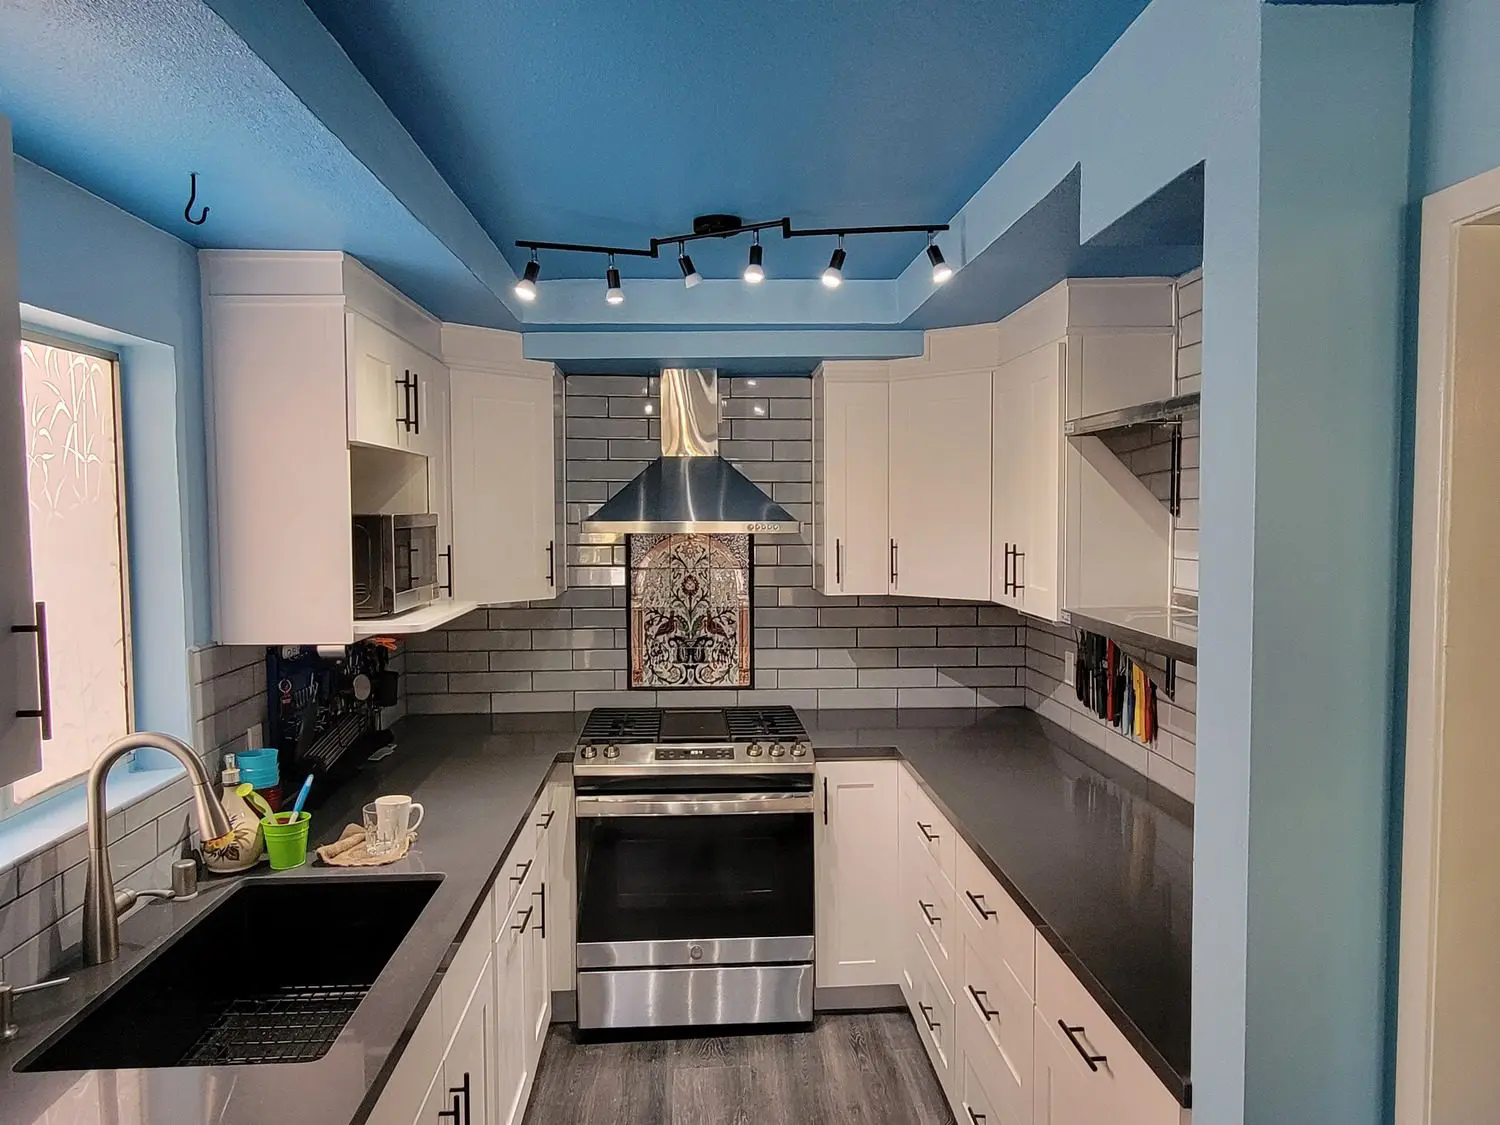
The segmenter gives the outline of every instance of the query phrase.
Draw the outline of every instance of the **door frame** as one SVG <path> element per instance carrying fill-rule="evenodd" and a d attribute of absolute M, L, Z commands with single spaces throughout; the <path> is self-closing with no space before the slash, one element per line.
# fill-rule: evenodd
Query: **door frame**
<path fill-rule="evenodd" d="M 1397 1028 L 1395 1119 L 1401 1125 L 1429 1122 L 1432 1092 L 1439 837 L 1441 827 L 1448 558 L 1452 470 L 1454 349 L 1457 317 L 1457 249 L 1464 227 L 1500 219 L 1500 171 L 1500 167 L 1426 197 L 1422 209 L 1408 656 L 1407 718 Z"/>

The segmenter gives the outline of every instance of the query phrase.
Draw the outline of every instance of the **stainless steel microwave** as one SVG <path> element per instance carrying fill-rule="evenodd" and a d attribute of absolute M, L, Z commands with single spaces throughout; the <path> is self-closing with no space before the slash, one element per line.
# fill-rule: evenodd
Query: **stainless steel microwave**
<path fill-rule="evenodd" d="M 353 616 L 357 619 L 398 615 L 431 603 L 437 599 L 437 516 L 430 514 L 414 515 L 355 515 L 352 520 L 353 578 L 354 593 Z"/>

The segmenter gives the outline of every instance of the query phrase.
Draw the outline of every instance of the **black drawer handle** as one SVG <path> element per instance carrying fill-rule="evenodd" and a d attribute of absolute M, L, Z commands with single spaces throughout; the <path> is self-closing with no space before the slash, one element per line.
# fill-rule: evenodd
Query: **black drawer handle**
<path fill-rule="evenodd" d="M 510 882 L 523 883 L 529 874 L 534 862 L 533 860 L 529 860 L 517 865 L 521 873 L 510 877 Z"/>
<path fill-rule="evenodd" d="M 537 827 L 543 830 L 549 829 L 555 815 L 555 810 L 549 810 L 544 815 Z"/>
<path fill-rule="evenodd" d="M 941 922 L 941 916 L 935 916 L 932 912 L 934 905 L 919 900 L 918 904 L 921 910 L 929 924 L 936 925 Z"/>
<path fill-rule="evenodd" d="M 440 1111 L 439 1117 L 454 1116 L 455 1125 L 472 1125 L 471 1078 L 470 1073 L 465 1071 L 461 1085 L 457 1087 L 449 1087 L 449 1093 L 454 1097 L 454 1111 Z M 461 1104 L 463 1108 L 462 1117 L 457 1116 L 457 1110 Z"/>
<path fill-rule="evenodd" d="M 441 1119 L 451 1118 L 455 1125 L 463 1125 L 461 1112 L 462 1100 L 460 1095 L 456 1093 L 452 1095 L 453 1097 L 452 1108 L 447 1110 L 439 1110 L 437 1116 Z"/>
<path fill-rule="evenodd" d="M 971 1122 L 971 1125 L 977 1125 L 987 1119 L 987 1115 L 982 1113 L 978 1113 L 968 1106 L 965 1106 L 965 1111 Z"/>
<path fill-rule="evenodd" d="M 921 1013 L 929 1031 L 934 1031 L 941 1026 L 941 1022 L 931 1019 L 935 1009 L 931 1006 L 919 1003 L 918 1008 Z"/>
<path fill-rule="evenodd" d="M 971 985 L 966 987 L 974 1000 L 981 1014 L 987 1022 L 999 1015 L 999 1010 L 988 1009 L 986 1004 L 987 990 L 977 990 Z"/>
<path fill-rule="evenodd" d="M 988 919 L 998 917 L 998 911 L 987 908 L 984 895 L 977 895 L 970 891 L 965 891 L 966 896 L 971 902 L 980 915 L 982 919 Z"/>
<path fill-rule="evenodd" d="M 1059 1020 L 1058 1024 L 1077 1051 L 1087 1064 L 1092 1072 L 1096 1072 L 1100 1069 L 1098 1064 L 1107 1062 L 1107 1055 L 1091 1055 L 1076 1036 L 1085 1031 L 1084 1026 L 1070 1027 L 1063 1020 Z"/>
<path fill-rule="evenodd" d="M 932 832 L 932 825 L 921 822 L 917 822 L 917 826 L 925 838 L 929 842 L 934 842 L 940 839 L 940 834 Z"/>
<path fill-rule="evenodd" d="M 529 925 L 536 908 L 532 906 L 518 913 L 519 922 L 510 927 L 520 933 L 525 933 Z"/>

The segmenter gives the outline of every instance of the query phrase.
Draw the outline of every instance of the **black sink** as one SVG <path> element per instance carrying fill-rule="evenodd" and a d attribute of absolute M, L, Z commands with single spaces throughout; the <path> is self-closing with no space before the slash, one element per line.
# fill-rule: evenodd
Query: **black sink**
<path fill-rule="evenodd" d="M 22 1071 L 39 1071 L 256 1064 L 309 1061 L 325 1054 L 438 887 L 442 876 L 344 877 L 246 881 L 169 942 L 131 974 L 84 1009 L 16 1068 Z"/>

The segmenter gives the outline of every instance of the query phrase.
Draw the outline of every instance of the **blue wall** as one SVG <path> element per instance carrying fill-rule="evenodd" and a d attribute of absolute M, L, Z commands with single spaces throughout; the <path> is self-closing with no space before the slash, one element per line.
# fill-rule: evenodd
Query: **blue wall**
<path fill-rule="evenodd" d="M 1500 8 L 1496 0 L 1426 0 L 1416 8 L 1416 75 L 1414 85 L 1413 187 L 1418 198 L 1500 165 Z"/>
<path fill-rule="evenodd" d="M 20 288 L 24 324 L 102 344 L 120 352 L 125 443 L 137 725 L 192 737 L 186 648 L 210 640 L 201 309 L 197 257 L 193 248 L 31 163 L 15 159 Z"/>

